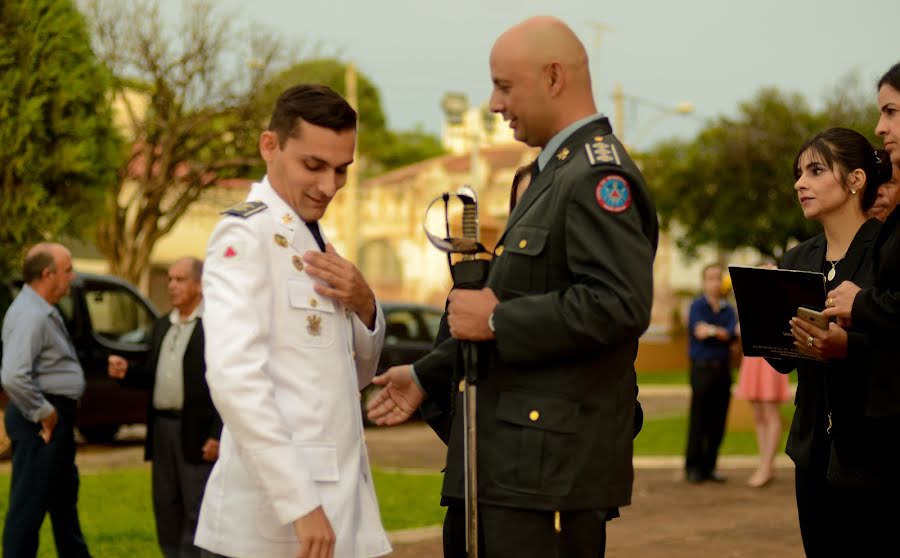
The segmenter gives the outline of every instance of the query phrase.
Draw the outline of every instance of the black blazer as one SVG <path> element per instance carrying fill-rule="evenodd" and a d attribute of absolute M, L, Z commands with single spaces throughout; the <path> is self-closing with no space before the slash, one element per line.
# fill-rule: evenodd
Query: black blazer
<path fill-rule="evenodd" d="M 629 504 L 633 479 L 632 442 L 635 426 L 636 377 L 633 365 L 640 336 L 648 325 L 652 300 L 652 267 L 658 234 L 656 213 L 643 178 L 604 118 L 587 124 L 565 140 L 516 205 L 495 250 L 486 283 L 501 301 L 494 311 L 497 340 L 479 344 L 478 424 L 479 500 L 487 504 L 542 510 L 607 509 Z M 457 341 L 449 339 L 413 366 L 430 399 L 446 402 L 457 384 L 450 382 L 455 365 Z M 461 397 L 455 397 L 442 495 L 446 498 L 463 498 L 463 438 Z"/>
<path fill-rule="evenodd" d="M 198 319 L 197 323 L 188 342 L 183 359 L 183 384 L 184 398 L 181 419 L 181 434 L 183 455 L 188 462 L 196 464 L 206 463 L 202 458 L 202 448 L 207 439 L 220 439 L 223 424 L 219 414 L 213 405 L 205 375 L 204 338 L 202 319 Z M 152 331 L 150 353 L 146 366 L 129 367 L 124 384 L 150 390 L 151 395 L 155 385 L 156 369 L 163 340 L 171 325 L 168 315 L 164 315 L 155 323 Z M 147 435 L 145 442 L 145 460 L 152 460 L 154 420 L 156 415 L 151 396 L 148 408 Z"/>
<path fill-rule="evenodd" d="M 900 413 L 900 371 L 897 366 L 900 361 L 900 210 L 894 210 L 882 227 L 873 246 L 874 264 L 876 272 L 874 282 L 870 285 L 857 285 L 864 288 L 855 298 L 852 310 L 853 325 L 868 335 L 871 341 L 872 363 L 867 390 L 866 414 L 870 417 L 897 417 Z"/>
<path fill-rule="evenodd" d="M 851 327 L 848 331 L 848 356 L 844 359 L 822 363 L 806 360 L 768 359 L 778 371 L 785 373 L 797 368 L 798 384 L 795 401 L 796 407 L 787 443 L 786 451 L 798 467 L 823 473 L 827 470 L 833 441 L 838 454 L 849 466 L 859 462 L 859 429 L 865 403 L 865 377 L 869 362 L 868 342 L 865 335 Z M 854 238 L 843 260 L 837 268 L 833 285 L 838 285 L 843 281 L 852 281 L 861 286 L 869 286 L 874 280 L 872 248 L 881 223 L 873 219 L 863 224 Z M 781 267 L 787 269 L 822 272 L 827 245 L 824 234 L 820 234 L 786 252 Z M 827 433 L 831 413 L 831 436 Z"/>

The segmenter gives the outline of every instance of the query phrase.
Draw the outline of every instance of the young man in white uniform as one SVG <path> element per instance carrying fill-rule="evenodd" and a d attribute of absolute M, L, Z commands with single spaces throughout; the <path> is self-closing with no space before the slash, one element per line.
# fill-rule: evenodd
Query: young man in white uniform
<path fill-rule="evenodd" d="M 317 224 L 337 191 L 344 185 L 348 166 L 352 163 L 356 138 L 356 113 L 343 98 L 325 86 L 301 85 L 285 91 L 277 101 L 268 130 L 261 134 L 260 149 L 268 174 L 251 188 L 246 202 L 228 210 L 210 238 L 204 275 L 207 377 L 213 400 L 224 422 L 219 459 L 206 487 L 196 538 L 196 545 L 229 558 L 357 558 L 382 556 L 391 550 L 380 520 L 363 438 L 358 393 L 374 376 L 384 337 L 384 318 L 370 287 L 357 269 L 325 243 Z"/>

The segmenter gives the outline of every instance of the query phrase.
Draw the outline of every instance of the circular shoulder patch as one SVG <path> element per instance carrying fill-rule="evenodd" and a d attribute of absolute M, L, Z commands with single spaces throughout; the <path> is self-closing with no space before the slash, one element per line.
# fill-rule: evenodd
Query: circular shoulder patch
<path fill-rule="evenodd" d="M 633 201 L 628 183 L 622 176 L 616 175 L 608 175 L 601 180 L 596 187 L 595 192 L 596 199 L 601 208 L 609 212 L 618 213 L 622 212 L 628 209 Z"/>

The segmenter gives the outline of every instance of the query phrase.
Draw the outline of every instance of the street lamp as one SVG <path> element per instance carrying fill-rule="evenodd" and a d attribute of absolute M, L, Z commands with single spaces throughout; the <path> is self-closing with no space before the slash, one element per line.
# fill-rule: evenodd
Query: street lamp
<path fill-rule="evenodd" d="M 613 91 L 612 97 L 614 101 L 614 131 L 622 142 L 626 142 L 624 115 L 624 103 L 626 99 L 636 104 L 652 107 L 660 111 L 662 116 L 675 114 L 680 115 L 690 115 L 694 113 L 694 104 L 690 101 L 682 101 L 672 106 L 624 93 L 621 83 L 617 83 Z M 663 118 L 660 117 L 652 120 L 635 134 L 632 143 L 642 137 Z"/>
<path fill-rule="evenodd" d="M 476 192 L 479 190 L 480 150 L 482 142 L 489 140 L 495 129 L 496 115 L 491 112 L 487 104 L 482 105 L 477 111 L 471 107 L 467 96 L 463 93 L 447 92 L 441 102 L 441 107 L 445 115 L 445 121 L 449 131 L 454 135 L 451 139 L 455 145 L 450 149 L 464 151 L 461 147 L 467 147 L 470 154 L 470 185 Z"/>

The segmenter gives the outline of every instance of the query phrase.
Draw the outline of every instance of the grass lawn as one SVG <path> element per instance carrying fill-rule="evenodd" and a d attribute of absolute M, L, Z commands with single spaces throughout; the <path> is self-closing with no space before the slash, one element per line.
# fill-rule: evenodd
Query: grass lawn
<path fill-rule="evenodd" d="M 684 455 L 687 439 L 688 419 L 686 415 L 679 415 L 645 420 L 642 431 L 635 440 L 634 455 Z M 758 453 L 755 434 L 751 425 L 745 429 L 729 429 L 726 433 L 719 454 L 724 455 L 752 455 Z M 783 451 L 787 437 L 788 429 L 794 408 L 792 404 L 783 404 L 780 410 L 783 420 L 784 427 L 779 451 Z"/>
<path fill-rule="evenodd" d="M 91 552 L 96 557 L 161 558 L 156 542 L 151 498 L 149 469 L 131 469 L 82 474 L 79 503 L 79 510 L 82 527 Z M 374 476 L 383 522 L 388 531 L 439 524 L 443 518 L 443 512 L 438 503 L 442 476 L 437 474 L 423 475 L 411 475 L 375 470 Z M 39 558 L 56 557 L 49 517 L 42 526 Z M 9 475 L 3 473 L 0 477 L 0 522 L 4 521 L 8 505 Z"/>

